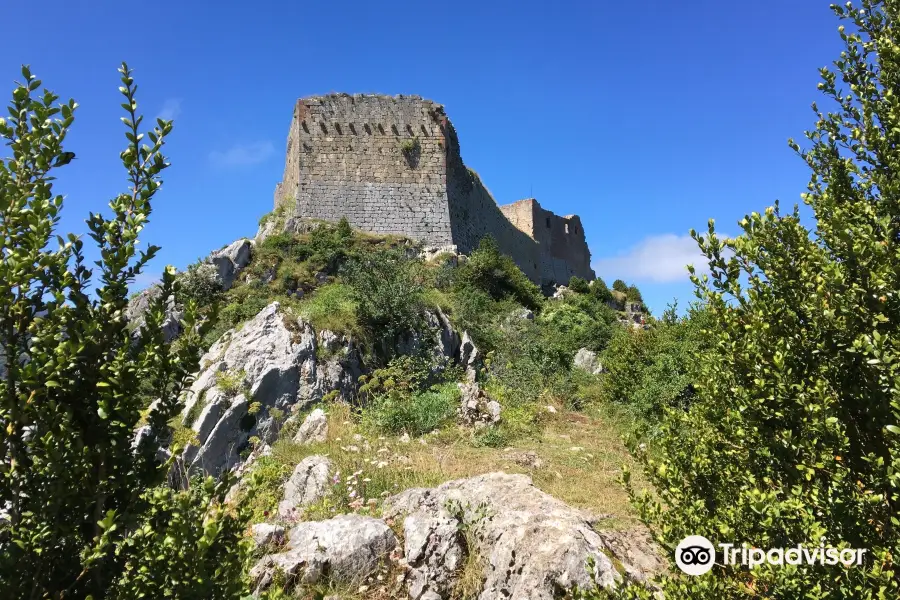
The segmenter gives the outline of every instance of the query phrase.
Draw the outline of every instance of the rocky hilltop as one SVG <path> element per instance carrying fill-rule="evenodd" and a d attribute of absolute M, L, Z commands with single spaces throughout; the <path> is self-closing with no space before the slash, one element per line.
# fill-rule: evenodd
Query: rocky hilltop
<path fill-rule="evenodd" d="M 308 223 L 300 233 L 285 227 L 285 216 L 276 212 L 262 219 L 257 237 L 235 241 L 182 273 L 163 326 L 166 338 L 178 339 L 181 304 L 191 299 L 207 307 L 203 331 L 208 347 L 169 437 L 143 425 L 136 433 L 135 445 L 153 444 L 162 458 L 176 454 L 169 481 L 182 487 L 194 475 L 234 479 L 229 501 L 253 511 L 251 531 L 259 559 L 250 576 L 259 597 L 283 589 L 302 595 L 325 589 L 358 597 L 438 600 L 462 597 L 552 599 L 566 590 L 614 587 L 626 580 L 642 582 L 663 567 L 646 532 L 636 526 L 614 481 L 615 461 L 629 460 L 615 437 L 599 440 L 593 428 L 604 426 L 584 411 L 602 368 L 591 341 L 618 325 L 608 297 L 582 280 L 548 298 L 489 239 L 468 255 L 430 249 L 408 238 L 356 232 L 347 224 Z M 136 325 L 159 288 L 149 288 L 131 300 L 129 316 Z M 614 444 L 613 458 L 599 459 L 608 443 Z M 523 362 L 521 353 L 537 353 Z"/>

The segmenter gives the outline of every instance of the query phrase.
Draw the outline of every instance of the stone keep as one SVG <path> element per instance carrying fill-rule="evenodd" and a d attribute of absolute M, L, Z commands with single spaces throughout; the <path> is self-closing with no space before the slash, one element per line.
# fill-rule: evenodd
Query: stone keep
<path fill-rule="evenodd" d="M 275 208 L 282 210 L 289 223 L 321 220 L 334 222 L 345 216 L 353 227 L 374 233 L 403 235 L 431 246 L 456 246 L 458 251 L 468 255 L 485 235 L 493 235 L 502 252 L 512 257 L 525 274 L 538 284 L 566 283 L 573 274 L 591 281 L 594 276 L 580 218 L 575 215 L 560 217 L 542 208 L 533 197 L 500 207 L 475 172 L 463 165 L 457 135 L 442 106 L 416 96 L 398 96 L 333 94 L 303 98 L 296 103 L 288 137 L 284 175 L 275 192 Z"/>

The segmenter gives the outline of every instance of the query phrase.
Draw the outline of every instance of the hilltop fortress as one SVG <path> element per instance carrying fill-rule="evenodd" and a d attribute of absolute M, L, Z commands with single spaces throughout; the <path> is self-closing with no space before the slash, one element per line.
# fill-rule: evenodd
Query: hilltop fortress
<path fill-rule="evenodd" d="M 573 275 L 592 280 L 594 275 L 580 217 L 573 215 L 561 217 L 542 208 L 534 197 L 499 207 L 476 173 L 463 165 L 457 135 L 442 106 L 416 96 L 397 96 L 332 94 L 299 99 L 295 106 L 288 139 L 284 175 L 275 192 L 275 207 L 292 221 L 315 220 L 336 221 L 345 216 L 355 228 L 375 233 L 404 235 L 433 247 L 455 246 L 460 253 L 471 253 L 484 235 L 493 235 L 503 253 L 508 254 L 533 281 L 541 284 L 566 283 Z"/>

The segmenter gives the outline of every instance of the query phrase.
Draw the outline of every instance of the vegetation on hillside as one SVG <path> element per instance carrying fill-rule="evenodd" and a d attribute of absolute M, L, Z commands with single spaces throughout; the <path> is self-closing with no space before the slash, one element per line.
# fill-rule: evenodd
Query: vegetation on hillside
<path fill-rule="evenodd" d="M 171 461 L 161 465 L 152 444 L 131 448 L 142 405 L 141 382 L 151 382 L 158 402 L 146 417 L 152 434 L 163 438 L 170 432 L 167 423 L 179 410 L 178 396 L 197 367 L 200 339 L 195 301 L 186 304 L 182 323 L 186 332 L 175 345 L 164 343 L 161 330 L 167 296 L 178 290 L 173 268 L 166 268 L 161 285 L 164 292 L 147 313 L 140 343 L 134 344 L 125 315 L 129 286 L 159 250 L 154 245 L 139 253 L 138 235 L 147 223 L 162 171 L 169 165 L 161 151 L 173 123 L 159 119 L 154 130 L 142 132 L 131 71 L 123 64 L 120 70 L 127 146 L 120 156 L 129 180 L 129 189 L 110 200 L 111 218 L 92 213 L 87 222 L 100 254 L 95 273 L 85 264 L 84 240 L 70 234 L 64 238 L 55 235 L 64 198 L 53 190 L 55 175 L 76 156 L 63 148 L 78 104 L 71 100 L 63 104 L 24 67 L 22 83 L 14 89 L 8 119 L 0 119 L 0 135 L 11 155 L 0 161 L 0 348 L 7 359 L 0 384 L 0 585 L 6 598 L 239 598 L 243 591 L 243 565 L 246 554 L 242 534 L 248 515 L 222 505 L 228 482 L 195 481 L 188 490 L 170 489 L 165 480 Z"/>
<path fill-rule="evenodd" d="M 62 148 L 77 104 L 57 102 L 25 68 L 0 132 L 12 156 L 0 162 L 0 339 L 5 373 L 0 382 L 0 588 L 11 598 L 242 598 L 247 592 L 247 525 L 273 518 L 285 481 L 302 457 L 326 453 L 337 469 L 328 495 L 282 522 L 353 512 L 378 516 L 381 498 L 404 489 L 497 469 L 529 473 L 540 488 L 572 504 L 613 516 L 603 527 L 631 519 L 627 499 L 670 558 L 687 535 L 763 549 L 826 545 L 867 549 L 863 563 L 850 568 L 820 564 L 740 566 L 717 561 L 706 576 L 686 576 L 674 567 L 657 581 L 667 599 L 882 599 L 900 597 L 897 557 L 900 553 L 900 331 L 900 186 L 900 110 L 895 93 L 900 76 L 896 2 L 864 0 L 835 8 L 846 49 L 818 86 L 837 108 L 817 114 L 805 148 L 790 142 L 813 172 L 804 200 L 816 219 L 812 232 L 802 224 L 798 208 L 785 215 L 778 204 L 741 220 L 742 235 L 722 240 L 711 221 L 706 234 L 692 233 L 709 263 L 710 275 L 690 274 L 699 300 L 681 317 L 673 306 L 659 318 L 622 324 L 644 300 L 636 285 L 573 277 L 557 297 L 547 298 L 488 237 L 468 257 L 440 255 L 426 262 L 410 240 L 357 233 L 345 220 L 292 235 L 275 226 L 231 288 L 223 291 L 211 266 L 198 261 L 181 274 L 168 267 L 138 337 L 126 323 L 127 289 L 159 249 L 136 250 L 166 163 L 161 151 L 173 124 L 163 120 L 142 136 L 130 71 L 122 67 L 127 148 L 121 155 L 131 187 L 111 201 L 112 219 L 92 214 L 87 222 L 100 254 L 96 277 L 86 265 L 82 239 L 54 237 L 64 199 L 53 190 L 53 176 L 75 156 Z M 292 441 L 303 414 L 288 421 L 268 455 L 256 460 L 237 506 L 223 503 L 230 481 L 192 480 L 185 490 L 166 482 L 173 460 L 161 461 L 153 444 L 131 448 L 139 425 L 175 452 L 194 433 L 187 427 L 174 428 L 182 391 L 198 368 L 198 355 L 230 328 L 239 327 L 275 299 L 295 318 L 353 338 L 362 349 L 365 371 L 352 398 L 324 397 L 330 430 L 324 439 L 305 446 Z M 482 391 L 503 407 L 500 423 L 467 428 L 457 422 L 465 366 L 444 363 L 427 349 L 434 333 L 429 317 L 439 311 L 475 341 L 481 358 L 475 376 Z M 165 342 L 161 328 L 171 294 L 184 306 L 183 333 L 174 344 Z M 586 598 L 651 599 L 655 592 L 634 584 L 617 590 L 581 590 Z M 627 433 L 639 467 L 633 470 L 618 437 Z M 223 392 L 235 393 L 240 379 L 233 373 L 217 382 Z M 586 371 L 572 365 L 580 353 L 599 362 Z M 624 461 L 623 487 L 613 487 L 610 472 Z M 303 588 L 304 597 L 321 597 L 331 589 Z"/>
<path fill-rule="evenodd" d="M 897 558 L 900 554 L 900 356 L 898 349 L 900 270 L 900 202 L 896 180 L 900 167 L 900 115 L 895 94 L 900 77 L 897 56 L 900 27 L 896 2 L 868 0 L 831 7 L 843 23 L 838 31 L 846 46 L 833 70 L 822 68 L 819 88 L 834 107 L 830 113 L 813 106 L 817 118 L 805 148 L 789 142 L 813 172 L 803 200 L 815 217 L 813 232 L 802 224 L 798 208 L 784 214 L 778 204 L 740 220 L 742 235 L 726 240 L 718 236 L 711 221 L 706 235 L 693 234 L 710 265 L 710 276 L 691 275 L 713 334 L 708 351 L 701 354 L 690 404 L 668 409 L 655 442 L 637 451 L 654 493 L 632 491 L 638 509 L 670 556 L 685 536 L 702 534 L 713 543 L 749 544 L 762 549 L 829 546 L 867 550 L 861 565 L 820 564 L 740 566 L 718 560 L 707 575 L 690 577 L 676 572 L 660 581 L 667 598 L 887 599 L 900 596 Z M 651 598 L 649 591 L 631 587 L 622 596 Z"/>

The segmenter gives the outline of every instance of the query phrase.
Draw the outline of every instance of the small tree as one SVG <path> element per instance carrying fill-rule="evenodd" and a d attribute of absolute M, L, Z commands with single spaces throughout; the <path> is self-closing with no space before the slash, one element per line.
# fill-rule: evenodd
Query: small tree
<path fill-rule="evenodd" d="M 627 293 L 628 285 L 624 281 L 620 279 L 616 279 L 613 283 L 613 290 L 623 293 Z"/>
<path fill-rule="evenodd" d="M 345 265 L 342 272 L 352 290 L 360 320 L 387 359 L 391 357 L 398 341 L 403 335 L 424 329 L 423 311 L 424 307 L 423 295 L 424 287 L 416 272 L 419 262 L 407 256 L 403 249 L 390 249 L 386 248 L 356 256 Z"/>
<path fill-rule="evenodd" d="M 657 494 L 635 496 L 643 519 L 652 527 L 671 558 L 676 545 L 688 535 L 703 535 L 714 543 L 746 543 L 762 549 L 827 545 L 868 549 L 862 566 L 808 564 L 748 568 L 723 564 L 721 553 L 710 574 L 662 579 L 666 598 L 883 599 L 900 597 L 900 357 L 900 111 L 898 105 L 900 22 L 897 1 L 862 0 L 861 4 L 831 7 L 852 31 L 838 28 L 847 48 L 835 63 L 838 73 L 823 67 L 819 87 L 839 108 L 826 114 L 813 105 L 817 118 L 807 149 L 791 144 L 813 171 L 804 201 L 816 216 L 814 233 L 802 225 L 798 209 L 783 215 L 777 205 L 742 219 L 742 235 L 723 241 L 710 223 L 708 236 L 693 234 L 710 263 L 711 275 L 691 277 L 713 320 L 711 352 L 702 354 L 697 394 L 689 411 L 669 411 L 658 446 L 639 455 Z"/>
<path fill-rule="evenodd" d="M 238 543 L 245 520 L 222 506 L 226 483 L 196 483 L 194 491 L 174 491 L 163 485 L 169 465 L 159 463 L 153 443 L 131 449 L 142 403 L 139 384 L 148 380 L 159 397 L 149 417 L 150 439 L 167 437 L 168 422 L 179 410 L 178 396 L 197 367 L 200 336 L 195 302 L 187 302 L 182 323 L 185 333 L 174 346 L 164 342 L 162 330 L 166 300 L 177 290 L 174 268 L 164 270 L 161 293 L 146 316 L 140 341 L 133 342 L 127 327 L 128 286 L 159 250 L 154 245 L 139 253 L 138 236 L 151 215 L 151 200 L 161 185 L 160 174 L 168 165 L 161 151 L 173 123 L 159 119 L 153 131 L 142 133 L 131 72 L 124 63 L 120 69 L 124 101 L 127 148 L 119 155 L 128 175 L 129 189 L 111 200 L 112 219 L 92 213 L 88 221 L 90 235 L 99 248 L 98 279 L 85 263 L 82 240 L 70 234 L 64 239 L 54 235 L 64 198 L 53 191 L 54 174 L 75 156 L 62 148 L 78 104 L 72 101 L 56 106 L 57 96 L 46 90 L 25 66 L 22 83 L 14 89 L 8 120 L 0 119 L 0 134 L 12 155 L 0 162 L 0 348 L 7 362 L 0 384 L 0 504 L 7 514 L 0 522 L 0 588 L 6 598 L 133 598 L 137 597 L 234 598 L 240 594 L 243 546 Z"/>
<path fill-rule="evenodd" d="M 571 290 L 577 293 L 588 293 L 590 290 L 590 288 L 587 281 L 582 278 L 573 275 L 570 279 L 568 287 Z"/>
<path fill-rule="evenodd" d="M 598 277 L 590 284 L 591 292 L 598 300 L 605 303 L 610 302 L 613 298 L 611 293 L 604 280 Z"/>
<path fill-rule="evenodd" d="M 627 288 L 626 292 L 626 299 L 630 302 L 642 302 L 642 296 L 640 290 L 636 286 L 632 285 Z"/>

